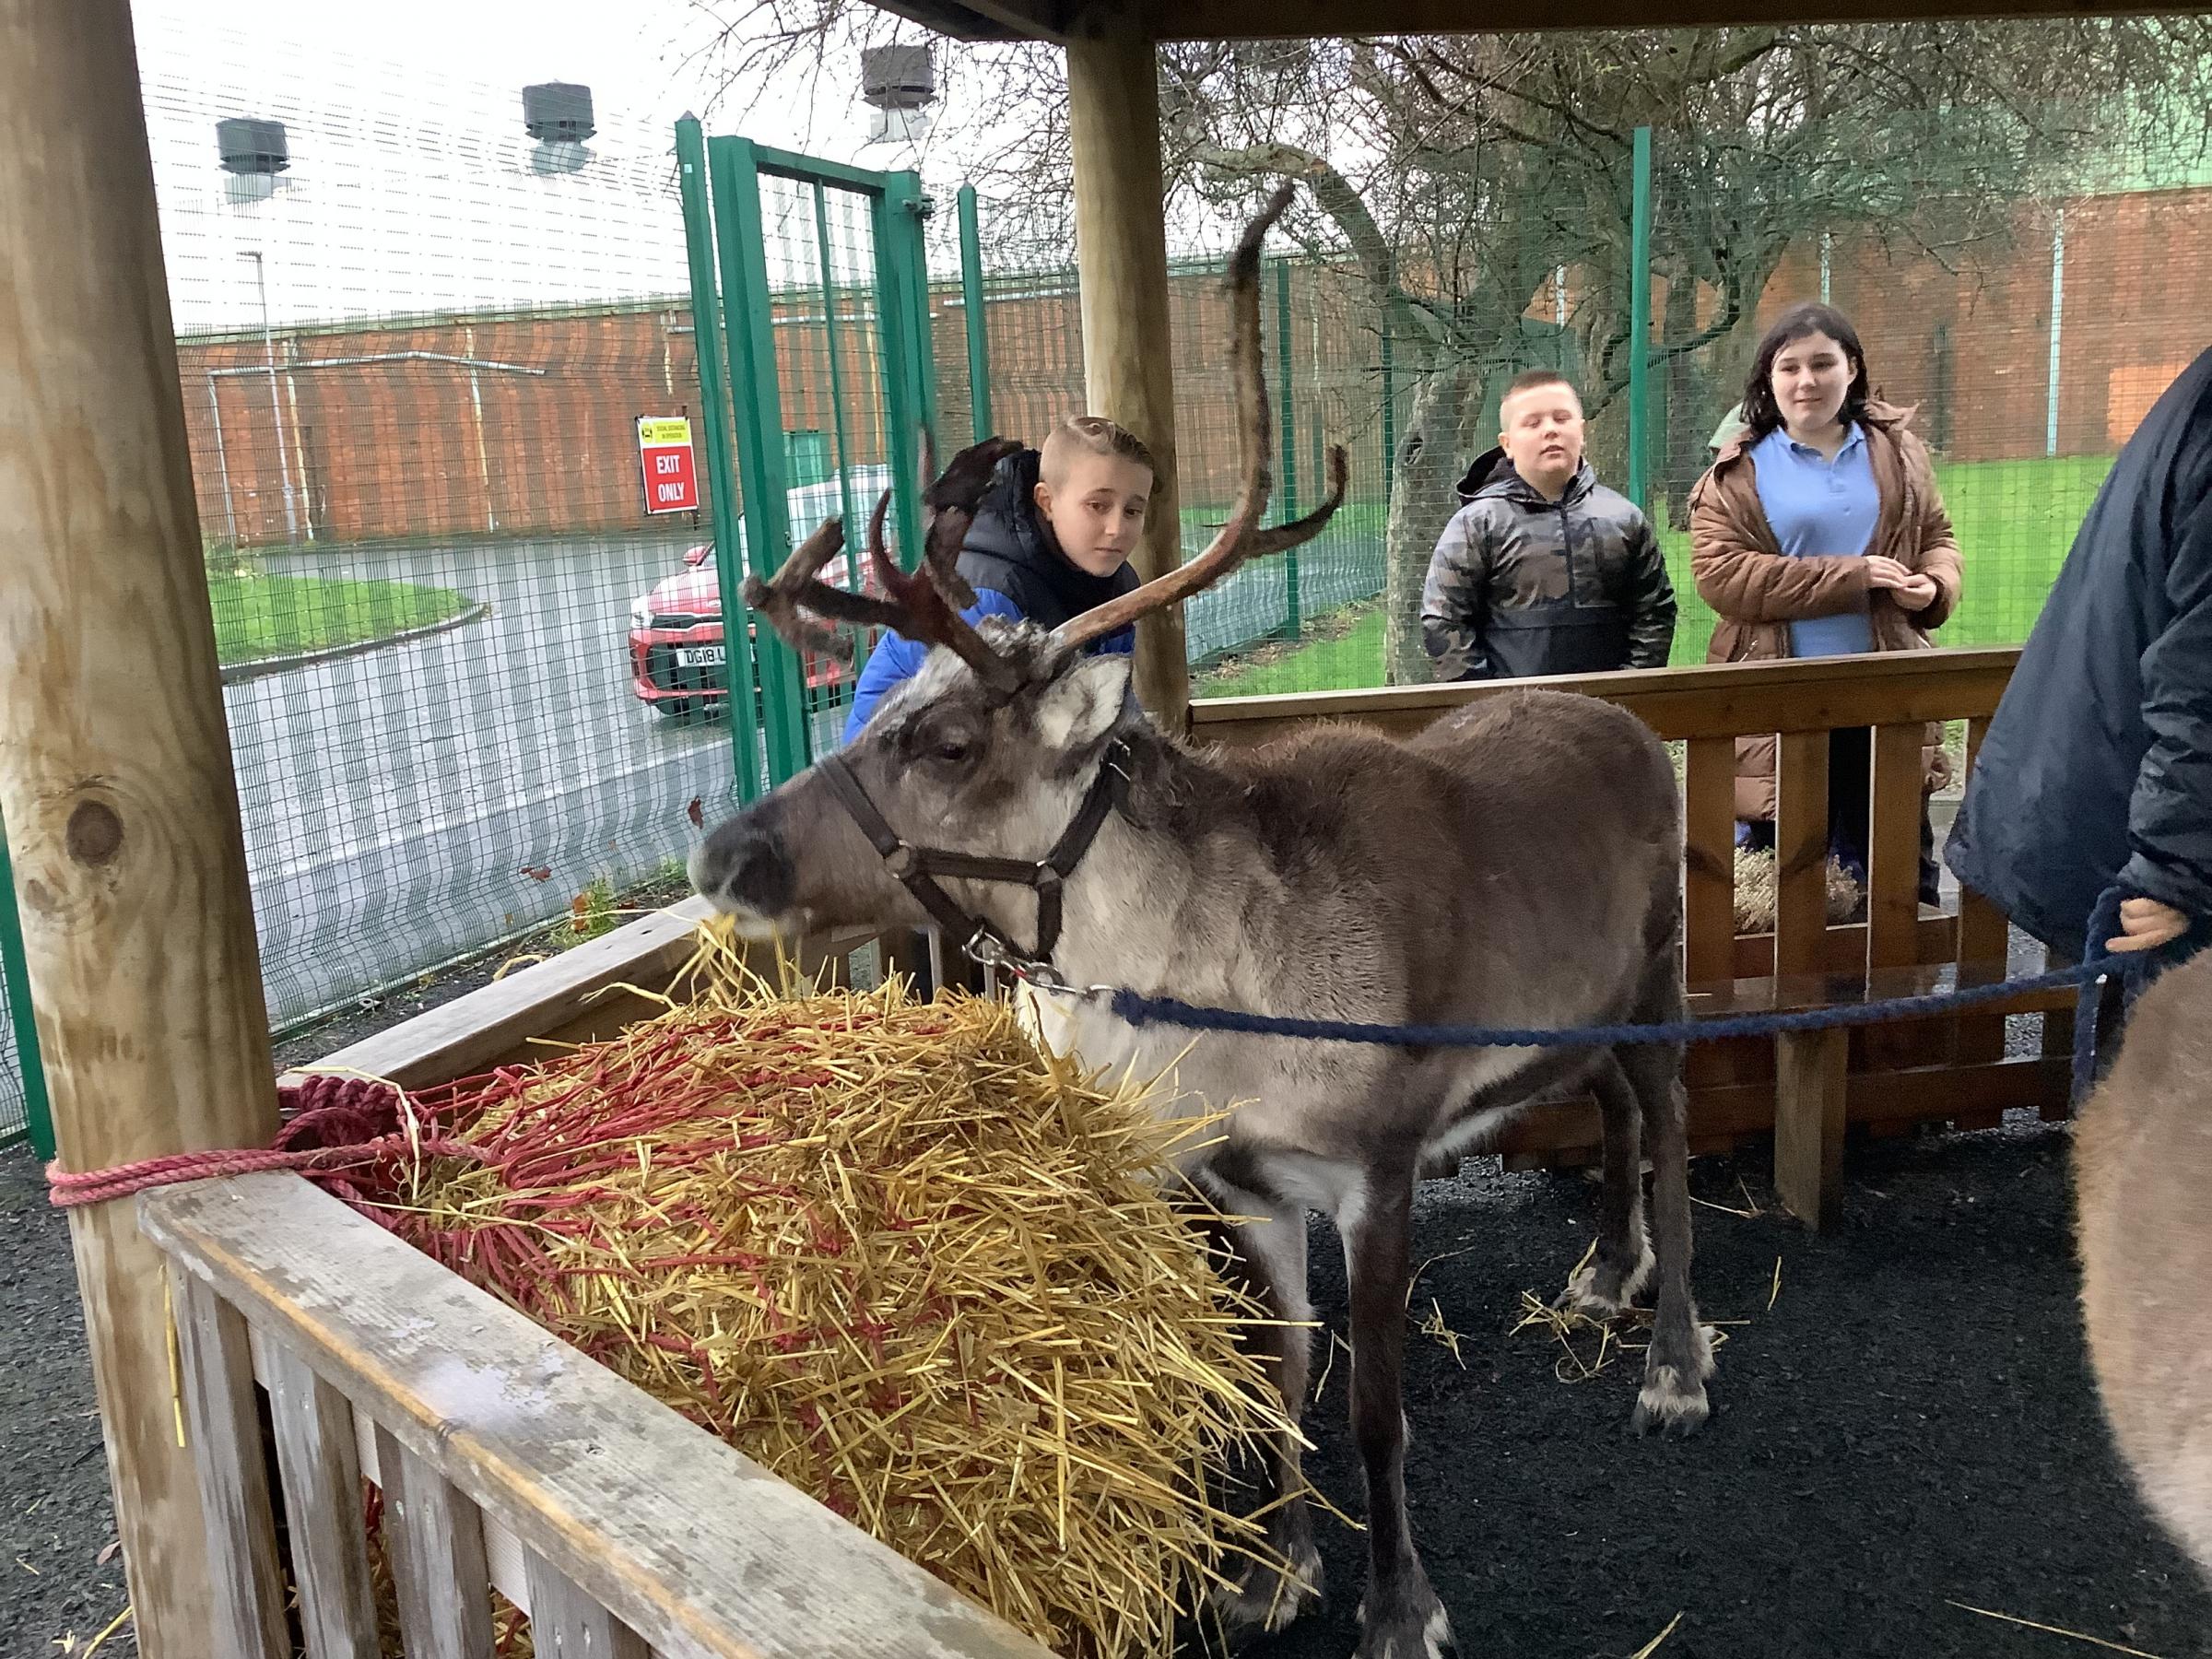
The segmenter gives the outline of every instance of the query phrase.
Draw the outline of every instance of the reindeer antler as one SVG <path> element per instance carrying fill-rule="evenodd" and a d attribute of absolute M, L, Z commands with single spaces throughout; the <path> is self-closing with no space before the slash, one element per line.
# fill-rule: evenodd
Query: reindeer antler
<path fill-rule="evenodd" d="M 844 546 L 842 520 L 828 519 L 792 553 L 771 580 L 747 577 L 742 589 L 745 603 L 762 615 L 794 649 L 830 653 L 849 661 L 853 653 L 850 640 L 818 626 L 805 613 L 861 626 L 900 626 L 900 614 L 887 602 L 864 594 L 849 593 L 819 580 L 818 573 Z"/>
<path fill-rule="evenodd" d="M 849 593 L 819 580 L 818 572 L 844 547 L 841 520 L 830 519 L 794 551 L 771 580 L 747 579 L 743 597 L 795 649 L 852 656 L 851 641 L 818 626 L 808 615 L 859 626 L 889 628 L 914 641 L 950 647 L 994 688 L 1012 689 L 1015 671 L 958 613 L 975 602 L 972 589 L 958 573 L 956 560 L 999 460 L 1023 447 L 1013 440 L 994 438 L 962 450 L 924 492 L 929 514 L 922 569 L 911 574 L 898 571 L 886 544 L 883 528 L 892 495 L 885 490 L 871 515 L 866 548 L 877 581 L 888 597 Z M 924 433 L 921 453 L 927 466 L 930 448 Z"/>
<path fill-rule="evenodd" d="M 973 589 L 958 573 L 957 561 L 976 509 L 999 460 L 1022 447 L 1011 440 L 991 439 L 962 451 L 925 492 L 924 501 L 932 509 L 924 540 L 924 557 L 914 572 L 900 571 L 890 556 L 882 532 L 891 495 L 886 490 L 872 515 L 868 531 L 868 550 L 877 582 L 888 595 L 896 629 L 909 639 L 954 650 L 988 688 L 1009 692 L 1020 683 L 1014 662 L 994 650 L 957 608 L 974 604 Z"/>
<path fill-rule="evenodd" d="M 1267 462 L 1271 429 L 1260 333 L 1259 264 L 1265 236 L 1290 205 L 1296 186 L 1286 181 L 1246 229 L 1231 259 L 1226 281 L 1232 312 L 1231 364 L 1237 396 L 1241 478 L 1235 507 L 1210 543 L 1195 559 L 1059 626 L 1053 637 L 1063 649 L 1072 650 L 1114 632 L 1141 617 L 1209 587 L 1252 558 L 1268 556 L 1310 540 L 1324 528 L 1342 502 L 1347 484 L 1347 457 L 1342 446 L 1332 446 L 1328 458 L 1329 491 L 1320 507 L 1292 523 L 1270 528 L 1260 528 L 1272 488 Z"/>

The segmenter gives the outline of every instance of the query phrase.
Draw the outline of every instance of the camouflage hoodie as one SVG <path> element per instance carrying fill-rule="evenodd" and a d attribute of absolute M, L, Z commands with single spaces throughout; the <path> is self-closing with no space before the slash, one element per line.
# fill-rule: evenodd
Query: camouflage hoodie
<path fill-rule="evenodd" d="M 1625 496 L 1599 484 L 1586 461 L 1555 504 L 1522 479 L 1499 448 L 1478 458 L 1458 486 L 1465 505 L 1446 525 L 1434 552 L 1423 594 L 1422 638 L 1441 680 L 1484 679 L 1665 666 L 1677 617 L 1676 598 L 1655 537 L 1645 517 Z"/>

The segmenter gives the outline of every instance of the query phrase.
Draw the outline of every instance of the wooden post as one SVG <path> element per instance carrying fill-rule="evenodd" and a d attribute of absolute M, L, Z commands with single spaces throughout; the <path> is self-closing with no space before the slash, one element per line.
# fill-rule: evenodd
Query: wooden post
<path fill-rule="evenodd" d="M 1841 1212 L 1842 1155 L 1846 1132 L 1848 1041 L 1841 1029 L 1778 1035 L 1775 1107 L 1775 1187 L 1790 1212 L 1816 1230 L 1834 1224 Z M 1777 982 L 1818 972 L 1822 965 L 1826 930 L 1826 873 L 1829 855 L 1829 731 L 1783 732 L 1779 739 L 1776 870 L 1775 965 Z"/>
<path fill-rule="evenodd" d="M 1132 429 L 1151 450 L 1159 468 L 1145 543 L 1134 562 L 1147 580 L 1182 562 L 1163 185 L 1154 46 L 1128 18 L 1113 31 L 1070 40 L 1067 51 L 1081 313 L 1088 408 Z M 1135 677 L 1138 699 L 1164 729 L 1181 735 L 1187 724 L 1189 688 L 1182 609 L 1175 606 L 1139 620 Z"/>
<path fill-rule="evenodd" d="M 81 1171 L 183 1150 L 267 1142 L 276 1125 L 270 1049 L 196 512 L 128 0 L 0 0 L 0 264 L 10 273 L 0 328 L 0 807 L 9 827 L 29 982 L 62 1166 Z M 74 1211 L 72 1235 L 140 1649 L 150 1659 L 194 1659 L 224 1650 L 212 1623 L 210 1548 L 190 1455 L 176 1444 L 162 1256 L 137 1233 L 133 1205 L 124 1201 Z"/>

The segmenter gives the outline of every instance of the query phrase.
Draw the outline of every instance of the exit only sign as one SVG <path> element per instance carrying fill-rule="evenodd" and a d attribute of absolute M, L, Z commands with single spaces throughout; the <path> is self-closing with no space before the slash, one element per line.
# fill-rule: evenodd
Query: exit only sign
<path fill-rule="evenodd" d="M 636 421 L 646 514 L 699 510 L 700 504 L 693 449 L 688 418 L 641 418 Z"/>

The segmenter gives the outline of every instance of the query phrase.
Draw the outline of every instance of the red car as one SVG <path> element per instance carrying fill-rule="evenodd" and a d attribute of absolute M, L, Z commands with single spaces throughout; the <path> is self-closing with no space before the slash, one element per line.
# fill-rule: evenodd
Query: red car
<path fill-rule="evenodd" d="M 728 698 L 727 665 L 717 567 L 712 543 L 691 547 L 683 556 L 684 571 L 663 580 L 632 605 L 628 640 L 633 694 L 643 703 L 669 718 L 723 712 Z M 790 491 L 790 520 L 794 538 L 803 536 L 841 506 L 834 481 L 800 487 Z M 807 652 L 802 663 L 810 702 L 844 698 L 848 665 L 834 657 Z M 857 510 L 865 515 L 889 480 L 887 468 L 854 468 L 853 485 Z M 847 557 L 841 554 L 823 570 L 823 578 L 840 586 L 847 584 Z M 748 639 L 757 639 L 757 629 L 748 616 Z"/>

